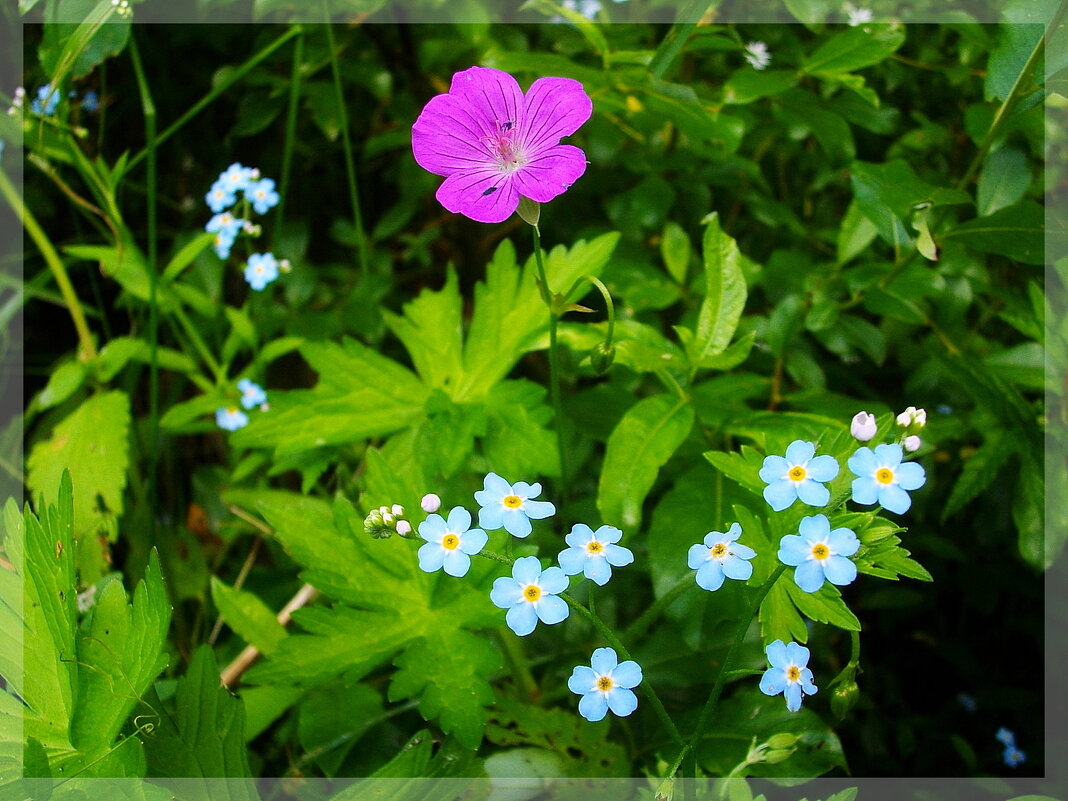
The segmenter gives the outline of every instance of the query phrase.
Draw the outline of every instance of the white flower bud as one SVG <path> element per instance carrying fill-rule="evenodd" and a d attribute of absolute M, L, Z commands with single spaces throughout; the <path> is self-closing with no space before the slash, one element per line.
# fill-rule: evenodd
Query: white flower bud
<path fill-rule="evenodd" d="M 430 493 L 424 496 L 421 501 L 421 508 L 428 513 L 434 513 L 441 507 L 441 499 L 435 494 Z"/>
<path fill-rule="evenodd" d="M 905 450 L 909 452 L 914 452 L 920 448 L 922 443 L 920 437 L 913 435 L 905 438 L 903 445 Z"/>
<path fill-rule="evenodd" d="M 398 504 L 394 504 L 391 508 L 391 512 L 395 515 L 399 517 L 404 515 L 405 512 L 404 507 Z"/>
<path fill-rule="evenodd" d="M 396 520 L 395 516 L 388 512 L 387 512 L 381 516 L 384 524 L 392 526 Z"/>
<path fill-rule="evenodd" d="M 399 536 L 406 536 L 412 532 L 412 526 L 408 521 L 404 520 L 397 521 L 396 530 Z"/>
<path fill-rule="evenodd" d="M 899 426 L 906 427 L 911 424 L 912 420 L 911 414 L 907 410 L 901 413 L 896 417 L 896 421 Z"/>
<path fill-rule="evenodd" d="M 913 411 L 913 422 L 917 425 L 921 427 L 925 426 L 926 422 L 926 411 L 921 408 Z"/>
<path fill-rule="evenodd" d="M 852 420 L 850 430 L 853 437 L 861 442 L 866 442 L 872 439 L 875 435 L 877 431 L 877 424 L 875 416 L 865 411 L 861 411 L 855 415 Z"/>

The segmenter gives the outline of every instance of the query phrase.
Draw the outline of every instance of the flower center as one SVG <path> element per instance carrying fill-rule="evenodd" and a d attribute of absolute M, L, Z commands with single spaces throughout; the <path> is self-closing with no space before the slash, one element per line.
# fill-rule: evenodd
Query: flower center
<path fill-rule="evenodd" d="M 507 495 L 502 500 L 502 504 L 506 507 L 512 509 L 517 509 L 521 507 L 523 501 L 518 495 Z"/>
<path fill-rule="evenodd" d="M 823 543 L 817 543 L 812 547 L 811 552 L 813 558 L 819 560 L 823 560 L 829 557 L 830 553 L 829 547 Z"/>
<path fill-rule="evenodd" d="M 589 542 L 586 546 L 587 552 L 591 554 L 599 554 L 603 552 L 604 547 L 602 543 L 598 541 L 594 540 Z"/>
<path fill-rule="evenodd" d="M 525 600 L 532 603 L 537 601 L 540 599 L 542 592 L 540 586 L 533 584 L 531 584 L 523 589 L 523 596 Z"/>
<path fill-rule="evenodd" d="M 227 409 L 228 414 L 233 415 L 237 413 L 239 408 L 232 406 Z"/>
<path fill-rule="evenodd" d="M 798 482 L 804 480 L 806 476 L 806 471 L 804 467 L 800 465 L 794 465 L 788 472 L 788 478 L 793 481 Z"/>
<path fill-rule="evenodd" d="M 791 682 L 795 682 L 799 680 L 800 676 L 800 669 L 795 665 L 791 665 L 785 670 L 786 674 L 787 680 Z"/>
<path fill-rule="evenodd" d="M 614 685 L 612 678 L 606 675 L 598 677 L 596 686 L 599 691 L 603 692 L 607 692 L 613 689 Z"/>
<path fill-rule="evenodd" d="M 459 538 L 456 534 L 448 533 L 442 539 L 441 544 L 444 549 L 449 550 L 454 550 L 459 546 L 460 542 Z"/>
<path fill-rule="evenodd" d="M 721 542 L 722 543 L 716 543 L 710 550 L 711 557 L 717 559 L 722 559 L 728 554 L 728 548 L 726 544 Z"/>
<path fill-rule="evenodd" d="M 875 477 L 876 481 L 882 484 L 889 484 L 893 482 L 894 478 L 894 474 L 891 469 L 884 467 L 876 470 Z"/>
<path fill-rule="evenodd" d="M 505 172 L 513 172 L 517 170 L 525 163 L 525 159 L 513 137 L 516 129 L 514 121 L 497 122 L 497 130 L 492 135 L 482 138 L 488 145 L 491 155 L 497 160 L 498 168 Z"/>

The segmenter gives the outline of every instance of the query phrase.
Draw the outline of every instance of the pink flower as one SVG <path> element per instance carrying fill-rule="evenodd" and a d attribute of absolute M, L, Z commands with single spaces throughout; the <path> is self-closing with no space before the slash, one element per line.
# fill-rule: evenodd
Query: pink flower
<path fill-rule="evenodd" d="M 429 172 L 447 177 L 435 195 L 445 208 L 480 222 L 494 223 L 506 220 L 518 207 L 520 196 L 544 204 L 567 190 L 586 171 L 585 153 L 575 146 L 559 144 L 560 138 L 574 133 L 592 114 L 592 102 L 577 80 L 546 76 L 535 81 L 525 96 L 514 78 L 503 71 L 475 66 L 454 75 L 449 92 L 430 99 L 413 126 L 412 147 L 416 162 Z"/>

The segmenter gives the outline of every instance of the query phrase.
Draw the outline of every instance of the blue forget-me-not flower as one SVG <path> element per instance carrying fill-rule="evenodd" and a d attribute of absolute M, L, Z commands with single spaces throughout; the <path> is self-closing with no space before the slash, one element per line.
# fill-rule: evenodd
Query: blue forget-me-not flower
<path fill-rule="evenodd" d="M 554 566 L 543 570 L 536 556 L 518 558 L 512 565 L 512 577 L 500 577 L 495 579 L 490 596 L 492 602 L 500 608 L 507 610 L 506 623 L 518 636 L 525 636 L 533 631 L 539 620 L 549 625 L 559 623 L 568 617 L 569 609 L 566 602 L 557 595 L 567 589 L 569 581 L 562 569 Z"/>
<path fill-rule="evenodd" d="M 755 551 L 748 547 L 737 542 L 742 533 L 741 525 L 735 521 L 726 533 L 714 531 L 707 534 L 702 544 L 696 544 L 690 547 L 688 554 L 688 566 L 696 571 L 696 582 L 702 588 L 709 591 L 717 591 L 727 578 L 745 581 L 751 577 L 753 570 L 749 560 L 755 557 Z"/>
<path fill-rule="evenodd" d="M 543 519 L 551 516 L 556 512 L 555 507 L 551 502 L 530 500 L 541 493 L 541 483 L 529 484 L 525 482 L 518 482 L 512 485 L 496 474 L 491 472 L 484 478 L 484 489 L 474 493 L 474 499 L 480 505 L 479 518 L 479 527 L 488 530 L 496 530 L 503 527 L 513 536 L 524 538 L 529 535 L 532 529 L 530 519 Z"/>
<path fill-rule="evenodd" d="M 839 465 L 833 457 L 828 455 L 814 456 L 815 447 L 814 443 L 796 440 L 787 447 L 785 458 L 775 455 L 766 456 L 758 476 L 769 485 L 763 490 L 763 496 L 775 512 L 788 508 L 799 497 L 804 504 L 818 507 L 826 505 L 831 497 L 829 491 L 821 482 L 831 481 L 839 473 Z"/>
<path fill-rule="evenodd" d="M 229 407 L 220 407 L 216 412 L 216 421 L 218 426 L 223 429 L 229 431 L 234 431 L 247 425 L 249 420 L 248 416 L 236 406 Z"/>
<path fill-rule="evenodd" d="M 419 567 L 427 573 L 443 568 L 448 575 L 459 577 L 466 575 L 471 565 L 471 556 L 480 552 L 487 542 L 487 534 L 479 528 L 470 529 L 472 519 L 470 513 L 462 507 L 455 507 L 450 512 L 447 520 L 437 513 L 431 514 L 418 527 L 419 534 L 426 542 L 418 551 Z"/>
<path fill-rule="evenodd" d="M 794 642 L 785 645 L 781 640 L 776 640 L 767 646 L 766 653 L 771 667 L 763 674 L 759 685 L 762 692 L 770 697 L 784 692 L 788 710 L 794 713 L 800 709 L 804 695 L 815 695 L 817 691 L 812 672 L 807 666 L 811 654 L 808 649 Z"/>
<path fill-rule="evenodd" d="M 630 715 L 637 708 L 637 698 L 632 689 L 640 684 L 643 678 L 641 668 L 636 662 L 629 660 L 619 663 L 615 650 L 607 646 L 594 650 L 589 667 L 582 665 L 575 667 L 568 681 L 568 688 L 573 692 L 582 696 L 579 701 L 579 713 L 590 722 L 602 721 L 609 709 L 619 717 Z"/>
<path fill-rule="evenodd" d="M 271 252 L 262 254 L 257 253 L 250 255 L 244 273 L 244 277 L 253 290 L 261 291 L 279 276 L 279 264 Z"/>
<path fill-rule="evenodd" d="M 254 210 L 259 214 L 264 214 L 279 202 L 279 196 L 275 189 L 275 182 L 271 179 L 265 178 L 259 181 L 250 183 L 245 190 L 245 195 L 252 203 Z"/>
<path fill-rule="evenodd" d="M 239 381 L 237 386 L 242 395 L 241 399 L 241 403 L 244 408 L 249 410 L 266 402 L 267 396 L 263 388 L 248 378 L 244 378 Z"/>
<path fill-rule="evenodd" d="M 895 443 L 877 445 L 873 452 L 869 447 L 860 447 L 848 460 L 848 467 L 858 477 L 852 481 L 852 498 L 854 502 L 865 505 L 878 504 L 887 510 L 899 514 L 907 512 L 911 505 L 911 499 L 907 491 L 917 490 L 925 484 L 925 472 L 921 465 L 913 462 L 902 463 L 903 453 L 901 445 Z"/>
<path fill-rule="evenodd" d="M 559 554 L 559 562 L 564 572 L 569 576 L 580 573 L 600 586 L 605 585 L 612 576 L 612 566 L 619 567 L 631 564 L 634 560 L 633 553 L 628 549 L 617 544 L 623 533 L 617 528 L 603 524 L 595 533 L 587 524 L 578 523 L 574 525 L 571 532 L 564 539 L 570 547 Z"/>
<path fill-rule="evenodd" d="M 799 535 L 787 535 L 781 538 L 778 558 L 783 564 L 796 567 L 794 578 L 796 584 L 805 592 L 815 592 L 821 588 L 825 579 L 835 585 L 842 586 L 849 584 L 857 577 L 857 567 L 848 557 L 854 555 L 861 545 L 853 531 L 843 528 L 831 530 L 828 518 L 823 514 L 803 518 L 799 523 Z"/>

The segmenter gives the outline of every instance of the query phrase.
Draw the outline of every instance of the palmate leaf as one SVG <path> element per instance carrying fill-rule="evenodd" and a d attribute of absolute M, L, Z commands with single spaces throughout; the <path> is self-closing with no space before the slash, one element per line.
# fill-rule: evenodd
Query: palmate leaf
<path fill-rule="evenodd" d="M 138 583 L 131 605 L 120 580 L 106 583 L 79 630 L 77 622 L 73 532 L 75 516 L 70 476 L 65 472 L 60 481 L 57 506 L 44 505 L 38 517 L 28 510 L 21 516 L 11 500 L 6 508 L 4 547 L 15 573 L 0 571 L 0 611 L 6 635 L 19 631 L 23 642 L 5 643 L 0 672 L 21 703 L 7 692 L 0 694 L 0 759 L 20 761 L 22 739 L 36 741 L 51 775 L 58 778 L 80 774 L 102 776 L 143 775 L 144 759 L 140 744 L 146 730 L 136 721 L 131 733 L 120 737 L 130 719 L 153 720 L 157 711 L 142 698 L 168 661 L 163 649 L 171 614 L 155 551 L 151 554 L 143 582 Z"/>
<path fill-rule="evenodd" d="M 487 575 L 474 569 L 462 582 L 442 574 L 429 575 L 417 569 L 416 544 L 398 537 L 374 541 L 362 533 L 362 522 L 347 501 L 338 501 L 333 510 L 326 502 L 282 492 L 230 492 L 227 501 L 262 513 L 287 551 L 305 568 L 302 578 L 339 602 L 333 608 L 317 607 L 300 610 L 293 618 L 307 633 L 286 636 L 268 660 L 249 673 L 249 681 L 314 686 L 343 673 L 350 677 L 364 674 L 393 658 L 397 668 L 388 694 L 391 700 L 419 696 L 421 712 L 469 749 L 478 747 L 486 720 L 485 708 L 495 698 L 486 677 L 499 668 L 501 661 L 496 645 L 469 630 L 500 625 L 501 614 L 488 600 Z M 379 463 L 379 482 L 389 484 L 389 476 Z"/>

